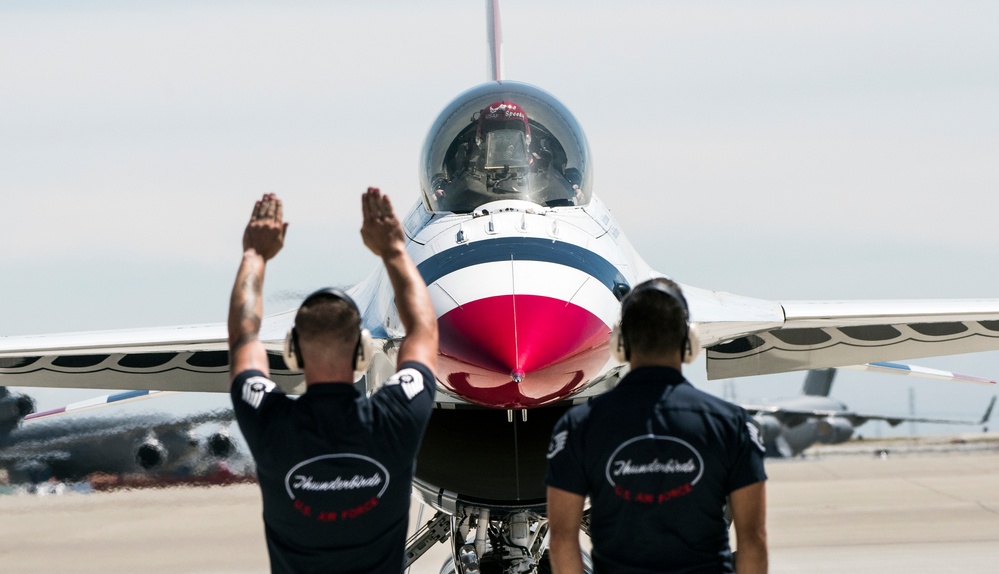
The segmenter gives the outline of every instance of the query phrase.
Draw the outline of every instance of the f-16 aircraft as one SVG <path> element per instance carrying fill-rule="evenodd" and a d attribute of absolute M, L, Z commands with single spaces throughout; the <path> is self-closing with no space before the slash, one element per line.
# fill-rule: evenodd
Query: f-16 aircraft
<path fill-rule="evenodd" d="M 624 367 L 610 358 L 607 339 L 619 313 L 619 301 L 632 285 L 671 270 L 654 270 L 633 247 L 593 188 L 593 166 L 583 129 L 565 106 L 542 88 L 506 80 L 500 73 L 498 26 L 493 26 L 491 81 L 458 95 L 434 120 L 421 154 L 421 198 L 404 217 L 409 250 L 428 284 L 441 325 L 438 405 L 420 450 L 415 487 L 422 499 L 440 512 L 411 543 L 411 560 L 430 542 L 451 537 L 457 571 L 470 571 L 473 563 L 495 562 L 509 572 L 530 571 L 546 551 L 543 475 L 551 425 L 568 407 L 616 384 Z M 761 299 L 684 285 L 684 291 L 707 353 L 707 376 L 714 379 L 999 349 L 999 300 L 841 301 L 781 301 Z M 225 325 L 213 325 L 4 338 L 0 343 L 0 380 L 12 385 L 225 392 L 228 386 Z M 369 390 L 392 371 L 397 343 L 403 336 L 384 273 L 380 269 L 350 289 L 379 348 L 365 379 Z M 272 377 L 287 390 L 295 390 L 301 377 L 284 366 L 280 350 L 294 311 L 268 316 L 260 333 L 270 352 Z"/>
<path fill-rule="evenodd" d="M 116 404 L 151 396 L 155 391 L 128 391 L 70 404 L 58 409 L 39 413 L 34 412 L 34 401 L 27 395 L 11 392 L 5 387 L 0 387 L 0 465 L 10 483 L 37 483 L 52 479 L 63 481 L 80 481 L 95 473 L 118 475 L 141 473 L 148 476 L 169 476 L 188 475 L 205 471 L 208 465 L 231 456 L 236 451 L 227 426 L 234 419 L 230 409 L 178 417 L 164 414 L 105 415 L 81 418 L 60 417 L 65 413 L 77 412 L 103 405 Z M 194 430 L 210 422 L 223 427 L 200 435 Z"/>
<path fill-rule="evenodd" d="M 761 404 L 741 404 L 753 416 L 760 429 L 769 457 L 790 457 L 798 455 L 815 443 L 834 444 L 845 442 L 853 436 L 855 428 L 869 421 L 884 421 L 894 427 L 904 422 L 984 426 L 989 420 L 996 398 L 992 397 L 983 416 L 977 421 L 889 415 L 857 412 L 851 410 L 843 403 L 829 396 L 837 369 L 816 369 L 808 371 L 799 396 L 771 401 Z M 956 380 L 968 378 L 937 371 L 941 378 Z M 897 369 L 904 366 L 892 364 L 881 364 L 887 369 Z M 975 382 L 994 382 L 979 379 Z M 923 376 L 934 375 L 925 372 Z"/>

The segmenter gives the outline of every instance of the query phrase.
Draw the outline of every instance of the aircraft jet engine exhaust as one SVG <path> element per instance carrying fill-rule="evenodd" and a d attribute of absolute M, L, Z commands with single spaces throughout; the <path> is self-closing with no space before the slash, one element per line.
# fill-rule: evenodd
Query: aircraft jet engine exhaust
<path fill-rule="evenodd" d="M 841 418 L 833 417 L 828 417 L 817 422 L 818 440 L 825 444 L 838 444 L 846 441 L 854 434 L 854 427 L 850 422 Z"/>
<path fill-rule="evenodd" d="M 216 458 L 229 458 L 236 450 L 235 444 L 227 432 L 216 432 L 209 436 L 206 442 L 206 446 L 210 455 Z"/>
<path fill-rule="evenodd" d="M 765 444 L 772 443 L 780 434 L 782 430 L 782 426 L 779 420 L 772 416 L 768 415 L 759 415 L 753 418 L 760 430 L 761 435 Z"/>
<path fill-rule="evenodd" d="M 162 465 L 168 456 L 168 452 L 161 442 L 155 438 L 149 438 L 137 445 L 134 451 L 134 458 L 139 467 L 145 470 L 152 470 Z"/>

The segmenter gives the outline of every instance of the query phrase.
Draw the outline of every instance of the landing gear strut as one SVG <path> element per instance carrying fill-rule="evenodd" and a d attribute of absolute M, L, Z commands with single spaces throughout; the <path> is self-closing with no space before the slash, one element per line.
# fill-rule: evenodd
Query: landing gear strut
<path fill-rule="evenodd" d="M 531 511 L 520 511 L 507 514 L 500 518 L 492 518 L 488 508 L 471 508 L 464 512 L 452 516 L 440 511 L 407 541 L 406 568 L 436 543 L 451 539 L 452 552 L 441 568 L 440 574 L 549 574 L 551 570 L 548 560 L 548 524 L 545 518 Z M 583 552 L 584 572 L 592 573 L 592 563 L 588 554 Z"/>

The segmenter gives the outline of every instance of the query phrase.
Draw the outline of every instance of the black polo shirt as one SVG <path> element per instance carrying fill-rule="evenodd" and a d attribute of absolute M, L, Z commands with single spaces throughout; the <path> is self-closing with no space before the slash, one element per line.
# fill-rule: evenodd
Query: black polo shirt
<path fill-rule="evenodd" d="M 288 397 L 258 370 L 239 372 L 231 387 L 235 416 L 255 460 L 263 501 L 263 515 L 272 573 L 336 572 L 341 573 L 402 573 L 411 489 L 416 454 L 432 410 L 436 381 L 427 366 L 409 361 L 369 398 L 360 394 L 352 384 L 336 383 L 314 384 L 297 400 Z"/>
<path fill-rule="evenodd" d="M 547 485 L 591 498 L 590 525 L 595 572 L 632 574 L 657 572 L 726 573 L 734 572 L 724 511 L 727 495 L 735 490 L 766 479 L 763 462 L 764 449 L 745 409 L 693 388 L 676 369 L 646 366 L 630 372 L 614 389 L 568 411 L 555 426 L 548 456 Z"/>

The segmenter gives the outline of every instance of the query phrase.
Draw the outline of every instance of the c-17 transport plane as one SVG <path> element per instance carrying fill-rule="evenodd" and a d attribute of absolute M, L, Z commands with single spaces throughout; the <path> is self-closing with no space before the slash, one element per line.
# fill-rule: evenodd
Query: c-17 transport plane
<path fill-rule="evenodd" d="M 635 284 L 669 270 L 654 270 L 634 249 L 592 186 L 593 167 L 586 138 L 572 113 L 552 95 L 535 86 L 505 80 L 500 74 L 498 25 L 492 24 L 492 81 L 469 89 L 444 107 L 430 129 L 420 156 L 421 199 L 404 216 L 409 251 L 428 285 L 441 327 L 437 406 L 419 452 L 414 490 L 439 513 L 412 539 L 408 555 L 411 562 L 433 541 L 450 539 L 454 549 L 450 571 L 469 572 L 488 564 L 503 572 L 531 572 L 542 560 L 547 547 L 543 477 L 551 425 L 569 406 L 613 387 L 626 367 L 610 358 L 608 343 L 623 295 Z M 707 376 L 717 379 L 999 349 L 999 300 L 775 301 L 682 285 L 707 356 Z M 0 339 L 0 381 L 8 385 L 224 392 L 228 390 L 227 334 L 224 324 L 16 337 Z M 364 378 L 370 390 L 393 370 L 397 345 L 403 335 L 384 271 L 379 269 L 349 290 L 362 312 L 364 325 L 376 339 L 376 355 Z M 266 317 L 260 333 L 271 357 L 271 377 L 286 390 L 295 391 L 302 377 L 285 366 L 280 353 L 294 310 Z"/>
<path fill-rule="evenodd" d="M 869 421 L 884 421 L 893 427 L 905 422 L 984 426 L 990 418 L 996 399 L 992 397 L 982 417 L 977 420 L 946 419 L 856 412 L 849 409 L 844 403 L 829 396 L 837 369 L 815 369 L 808 371 L 799 396 L 770 401 L 760 404 L 741 404 L 753 417 L 759 429 L 769 457 L 790 457 L 798 455 L 814 444 L 836 444 L 846 442 L 853 436 L 855 428 Z M 915 373 L 919 376 L 994 384 L 994 381 L 960 375 L 942 371 L 892 363 L 877 363 L 870 366 L 875 370 Z"/>
<path fill-rule="evenodd" d="M 216 463 L 233 455 L 236 448 L 227 427 L 234 419 L 230 408 L 179 416 L 157 413 L 69 418 L 62 415 L 164 395 L 156 391 L 127 391 L 77 402 L 50 411 L 36 412 L 31 396 L 11 392 L 5 387 L 0 387 L 0 467 L 10 483 L 36 483 L 51 479 L 62 481 L 81 481 L 96 473 L 115 475 L 139 474 L 148 477 L 180 477 L 210 471 Z M 198 434 L 194 431 L 203 425 L 215 425 L 218 429 Z"/>

